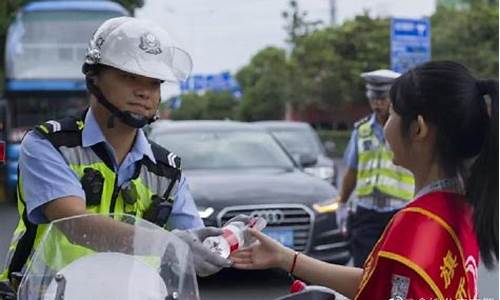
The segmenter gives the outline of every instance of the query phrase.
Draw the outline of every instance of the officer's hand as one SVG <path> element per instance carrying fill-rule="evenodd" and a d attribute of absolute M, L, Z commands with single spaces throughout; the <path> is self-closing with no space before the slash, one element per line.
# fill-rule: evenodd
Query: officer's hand
<path fill-rule="evenodd" d="M 339 204 L 336 213 L 336 217 L 337 225 L 340 230 L 342 234 L 346 235 L 347 233 L 347 221 L 349 214 L 349 207 L 347 203 L 342 203 L 338 202 Z"/>
<path fill-rule="evenodd" d="M 204 247 L 202 243 L 204 239 L 210 236 L 218 236 L 224 234 L 221 229 L 213 227 L 208 227 L 195 230 L 175 230 L 171 232 L 188 244 L 193 254 L 195 270 L 198 275 L 199 276 L 203 277 L 211 275 L 219 271 L 224 267 L 230 267 L 233 263 L 229 260 L 224 258 Z"/>

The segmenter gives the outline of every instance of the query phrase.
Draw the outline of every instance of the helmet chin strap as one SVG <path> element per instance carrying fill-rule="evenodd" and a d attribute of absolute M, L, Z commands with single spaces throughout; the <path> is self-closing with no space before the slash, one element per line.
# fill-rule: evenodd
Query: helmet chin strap
<path fill-rule="evenodd" d="M 115 117 L 116 117 L 125 124 L 131 127 L 136 128 L 141 128 L 148 124 L 150 124 L 158 119 L 159 115 L 158 111 L 151 118 L 135 113 L 128 111 L 123 111 L 119 110 L 116 106 L 109 102 L 98 87 L 96 86 L 91 78 L 87 77 L 86 82 L 88 90 L 97 98 L 98 102 L 102 104 L 111 114 L 107 121 L 107 128 L 114 128 L 114 121 Z"/>

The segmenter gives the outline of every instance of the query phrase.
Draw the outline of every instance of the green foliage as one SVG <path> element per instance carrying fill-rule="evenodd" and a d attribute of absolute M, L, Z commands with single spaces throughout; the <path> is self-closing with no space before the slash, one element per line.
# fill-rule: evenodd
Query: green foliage
<path fill-rule="evenodd" d="M 193 93 L 182 95 L 182 103 L 180 108 L 172 112 L 172 119 L 177 120 L 214 120 L 233 119 L 234 117 L 237 101 L 233 95 L 227 92 L 208 92 L 200 96 L 199 94 Z"/>
<path fill-rule="evenodd" d="M 318 135 L 323 144 L 328 141 L 331 141 L 335 143 L 335 150 L 333 154 L 336 157 L 342 157 L 349 142 L 351 136 L 351 132 L 346 130 L 345 131 L 333 130 L 317 130 Z"/>
<path fill-rule="evenodd" d="M 232 94 L 228 92 L 208 92 L 204 95 L 206 99 L 206 104 L 204 112 L 202 118 L 208 120 L 214 120 L 233 119 L 235 114 L 235 108 L 238 102 Z"/>
<path fill-rule="evenodd" d="M 287 62 L 285 50 L 269 47 L 262 50 L 254 56 L 249 64 L 241 69 L 235 76 L 243 89 L 243 96 L 238 113 L 238 118 L 245 121 L 251 121 L 275 119 L 281 119 L 285 110 L 285 103 L 290 97 L 290 76 L 292 66 Z"/>
<path fill-rule="evenodd" d="M 306 14 L 300 11 L 295 1 L 290 1 L 290 10 L 283 15 L 287 21 L 288 42 L 294 47 L 288 57 L 283 50 L 272 48 L 263 49 L 253 58 L 249 64 L 241 69 L 237 77 L 243 87 L 244 96 L 240 109 L 240 119 L 247 120 L 278 119 L 283 117 L 285 102 L 290 103 L 295 110 L 300 112 L 313 103 L 323 111 L 332 112 L 347 102 L 356 101 L 365 102 L 364 84 L 360 73 L 390 67 L 390 18 L 371 18 L 366 13 L 340 25 L 319 29 L 307 30 Z M 448 59 L 463 63 L 480 76 L 498 78 L 498 0 L 463 0 L 468 4 L 455 7 L 448 5 L 439 5 L 431 19 L 432 29 L 432 56 L 434 60 Z"/>
<path fill-rule="evenodd" d="M 295 62 L 303 77 L 300 81 L 304 82 L 307 97 L 301 100 L 304 103 L 316 102 L 326 109 L 331 111 L 346 101 L 364 101 L 363 83 L 359 73 L 380 68 L 389 68 L 389 19 L 373 19 L 366 15 L 362 15 L 337 27 L 330 27 L 316 31 L 298 41 L 297 45 L 291 54 L 291 60 Z"/>
<path fill-rule="evenodd" d="M 172 112 L 171 117 L 175 120 L 193 120 L 202 119 L 203 112 L 206 105 L 206 99 L 198 94 L 192 93 L 182 95 L 182 103 L 180 107 Z"/>
<path fill-rule="evenodd" d="M 295 45 L 298 39 L 304 36 L 307 36 L 311 32 L 317 29 L 318 24 L 319 26 L 323 22 L 319 20 L 311 21 L 306 20 L 308 13 L 307 11 L 301 11 L 298 4 L 297 0 L 289 0 L 289 9 L 282 12 L 282 16 L 285 20 L 286 24 L 284 27 L 288 35 L 287 42 L 293 45 Z"/>
<path fill-rule="evenodd" d="M 499 46 L 498 41 L 499 33 L 498 29 L 499 23 L 498 5 L 494 6 L 485 4 L 484 1 L 476 1 L 471 4 L 471 9 L 461 10 L 454 10 L 440 5 L 431 19 L 432 25 L 432 53 L 433 59 L 444 59 L 457 61 L 465 65 L 471 69 L 479 76 L 485 77 L 498 78 L 498 52 Z"/>

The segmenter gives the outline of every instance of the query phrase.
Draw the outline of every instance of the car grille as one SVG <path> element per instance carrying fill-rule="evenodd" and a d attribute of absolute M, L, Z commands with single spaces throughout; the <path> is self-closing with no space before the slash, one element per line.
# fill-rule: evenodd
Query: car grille
<path fill-rule="evenodd" d="M 268 222 L 266 228 L 282 228 L 293 229 L 294 235 L 294 250 L 299 251 L 304 251 L 308 249 L 310 236 L 312 231 L 312 227 L 314 215 L 312 211 L 307 207 L 303 205 L 294 205 L 287 205 L 241 206 L 237 206 L 224 208 L 218 215 L 218 225 L 224 224 L 230 219 L 240 214 L 259 216 L 264 217 Z"/>

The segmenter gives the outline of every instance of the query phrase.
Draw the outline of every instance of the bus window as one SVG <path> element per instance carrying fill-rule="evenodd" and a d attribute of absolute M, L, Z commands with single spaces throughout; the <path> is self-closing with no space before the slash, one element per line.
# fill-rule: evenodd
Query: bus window
<path fill-rule="evenodd" d="M 84 79 L 80 70 L 88 43 L 88 39 L 104 20 L 122 15 L 118 12 L 106 11 L 70 11 L 56 10 L 54 11 L 34 11 L 21 14 L 10 28 L 8 33 L 6 54 L 7 60 L 7 79 Z"/>

